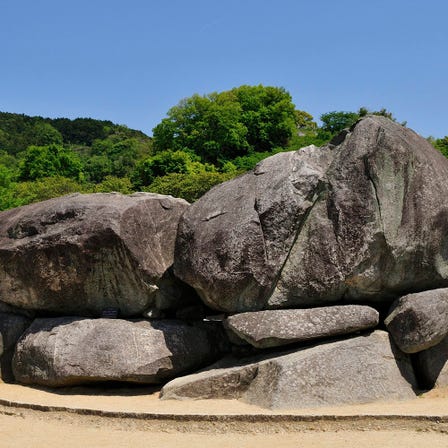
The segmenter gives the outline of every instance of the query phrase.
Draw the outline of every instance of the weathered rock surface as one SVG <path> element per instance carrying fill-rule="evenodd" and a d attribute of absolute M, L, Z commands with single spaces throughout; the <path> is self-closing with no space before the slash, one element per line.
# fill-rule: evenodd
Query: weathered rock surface
<path fill-rule="evenodd" d="M 31 319 L 29 319 L 24 316 L 0 312 L 0 378 L 4 381 L 10 382 L 14 379 L 12 372 L 11 363 L 15 346 L 20 337 L 31 323 Z"/>
<path fill-rule="evenodd" d="M 161 391 L 160 398 L 165 400 L 170 399 L 238 399 L 242 397 L 256 376 L 258 369 L 258 362 L 254 360 L 246 362 L 242 362 L 232 356 L 221 360 L 206 369 L 195 374 L 179 377 L 171 381 L 164 386 Z"/>
<path fill-rule="evenodd" d="M 220 345 L 216 331 L 205 325 L 194 326 L 178 321 L 158 321 L 136 320 L 67 318 L 54 318 L 36 319 L 17 344 L 13 362 L 13 370 L 16 380 L 21 383 L 54 387 L 75 385 L 103 381 L 123 381 L 141 383 L 159 383 L 167 379 L 211 363 L 219 355 Z"/>
<path fill-rule="evenodd" d="M 425 350 L 438 344 L 448 335 L 448 288 L 443 288 L 404 296 L 397 300 L 392 307 L 392 311 L 388 316 L 385 321 L 388 330 L 391 334 L 398 347 L 405 353 L 414 353 Z"/>
<path fill-rule="evenodd" d="M 412 367 L 408 359 L 393 352 L 387 332 L 376 331 L 368 337 L 359 337 L 343 341 L 321 345 L 286 356 L 277 358 L 260 365 L 256 377 L 244 396 L 244 401 L 273 409 L 321 406 L 369 402 L 377 400 L 398 400 L 416 397 L 413 388 L 417 386 Z"/>
<path fill-rule="evenodd" d="M 118 307 L 122 316 L 138 315 L 154 302 L 158 283 L 173 260 L 174 243 L 179 217 L 188 206 L 186 201 L 156 194 L 140 193 L 129 196 L 114 193 L 108 194 L 71 195 L 25 206 L 0 213 L 0 301 L 25 309 L 55 312 L 67 315 L 100 315 L 103 308 Z"/>
<path fill-rule="evenodd" d="M 424 383 L 421 385 L 425 388 L 430 389 L 434 387 L 444 387 L 448 386 L 448 337 L 446 337 L 438 344 L 426 350 L 420 352 L 416 355 L 416 360 L 415 365 L 418 370 L 420 379 Z"/>
<path fill-rule="evenodd" d="M 301 341 L 307 341 L 319 338 L 336 336 L 376 327 L 379 322 L 379 314 L 374 308 L 360 305 L 341 305 L 307 309 L 283 310 L 270 310 L 237 314 L 227 318 L 225 325 L 238 336 L 257 348 L 266 348 L 279 346 Z"/>
<path fill-rule="evenodd" d="M 196 289 L 201 297 L 211 307 L 231 313 L 266 309 L 306 307 L 345 301 L 391 301 L 402 294 L 448 286 L 448 236 L 446 229 L 448 218 L 448 161 L 425 140 L 412 131 L 383 117 L 370 116 L 357 123 L 338 146 L 329 145 L 322 148 L 308 147 L 296 152 L 279 154 L 263 161 L 251 172 L 214 188 L 188 209 L 180 221 L 174 268 L 176 275 Z"/>
<path fill-rule="evenodd" d="M 397 400 L 415 397 L 416 380 L 408 356 L 392 348 L 387 332 L 376 331 L 370 335 L 320 345 L 262 359 L 248 360 L 245 364 L 224 368 L 218 365 L 197 374 L 176 379 L 163 387 L 163 399 L 203 398 L 239 398 L 249 403 L 272 409 L 284 409 L 369 402 L 377 400 Z"/>

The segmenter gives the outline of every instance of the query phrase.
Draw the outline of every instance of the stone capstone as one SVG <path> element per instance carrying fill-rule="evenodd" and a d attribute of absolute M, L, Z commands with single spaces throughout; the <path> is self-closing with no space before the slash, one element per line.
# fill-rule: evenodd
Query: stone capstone
<path fill-rule="evenodd" d="M 118 308 L 121 316 L 138 315 L 155 303 L 159 283 L 165 272 L 173 262 L 174 244 L 179 217 L 189 205 L 186 201 L 162 195 L 147 193 L 138 193 L 128 196 L 116 193 L 102 194 L 70 195 L 5 211 L 0 213 L 0 301 L 20 308 L 67 315 L 100 316 L 102 309 L 112 307 Z"/>
<path fill-rule="evenodd" d="M 233 332 L 240 338 L 257 348 L 267 348 L 332 336 L 341 335 L 376 327 L 379 321 L 379 313 L 371 307 L 359 305 L 343 305 L 306 309 L 284 310 L 269 310 L 243 313 L 229 316 L 225 322 L 226 328 Z"/>
<path fill-rule="evenodd" d="M 386 332 L 377 330 L 368 336 L 361 336 L 276 355 L 272 354 L 261 359 L 247 359 L 246 363 L 226 368 L 218 365 L 194 375 L 178 378 L 164 386 L 161 394 L 164 399 L 206 398 L 237 398 L 249 403 L 271 409 L 284 409 L 370 402 L 377 400 L 398 400 L 414 398 L 417 385 L 409 358 L 394 348 Z M 241 382 L 237 383 L 240 376 Z M 226 389 L 227 384 L 231 385 Z"/>
<path fill-rule="evenodd" d="M 95 382 L 116 381 L 156 384 L 211 363 L 219 356 L 221 345 L 216 328 L 204 324 L 190 325 L 180 321 L 161 321 L 78 318 L 77 317 L 36 319 L 18 342 L 13 360 L 13 371 L 17 381 L 24 384 L 33 384 L 53 387 L 77 385 Z"/>
<path fill-rule="evenodd" d="M 277 154 L 260 162 L 254 171 L 215 187 L 191 206 L 181 218 L 176 243 L 174 269 L 176 275 L 195 288 L 204 302 L 212 308 L 231 313 L 269 309 L 314 307 L 342 302 L 391 302 L 402 294 L 448 286 L 448 183 L 448 160 L 427 141 L 412 131 L 383 117 L 369 115 L 353 126 L 336 145 L 330 144 L 321 148 L 310 146 L 295 152 Z"/>
<path fill-rule="evenodd" d="M 405 353 L 414 353 L 425 350 L 438 344 L 448 335 L 448 288 L 431 290 L 404 296 L 397 300 L 392 306 L 392 310 L 385 321 L 386 326 L 398 347 Z"/>

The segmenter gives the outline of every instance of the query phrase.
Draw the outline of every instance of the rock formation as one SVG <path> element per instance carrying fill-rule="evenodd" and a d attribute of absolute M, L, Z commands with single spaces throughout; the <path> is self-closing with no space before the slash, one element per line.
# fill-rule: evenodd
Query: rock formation
<path fill-rule="evenodd" d="M 18 342 L 13 361 L 13 369 L 15 377 L 21 383 L 56 387 L 108 381 L 123 381 L 148 384 L 155 384 L 213 362 L 219 354 L 220 342 L 218 338 L 219 332 L 215 332 L 204 324 L 195 326 L 177 321 L 156 321 L 150 322 L 146 320 L 96 319 L 63 317 L 55 318 L 36 319 Z"/>
<path fill-rule="evenodd" d="M 70 195 L 6 211 L 0 213 L 0 301 L 25 309 L 70 315 L 99 316 L 104 308 L 117 307 L 122 316 L 138 315 L 154 303 L 159 282 L 166 270 L 173 262 L 174 241 L 179 217 L 188 206 L 186 201 L 156 194 L 141 193 L 128 196 L 113 194 Z"/>
<path fill-rule="evenodd" d="M 310 146 L 295 152 L 277 154 L 259 163 L 255 170 L 215 187 L 193 205 L 171 197 L 144 193 L 127 196 L 116 194 L 72 195 L 0 213 L 0 334 L 3 339 L 2 374 L 12 367 L 17 382 L 55 387 L 111 381 L 166 384 L 162 391 L 163 399 L 232 398 L 275 409 L 281 409 L 411 398 L 421 389 L 448 384 L 448 320 L 448 161 L 416 133 L 383 117 L 366 117 L 323 148 Z"/>
<path fill-rule="evenodd" d="M 393 310 L 386 319 L 385 323 L 395 342 L 402 351 L 406 353 L 414 353 L 425 350 L 438 344 L 448 335 L 448 288 L 444 288 L 406 295 L 402 297 L 393 304 Z"/>
<path fill-rule="evenodd" d="M 322 148 L 308 147 L 294 153 L 282 153 L 261 162 L 254 171 L 212 189 L 187 210 L 180 221 L 175 253 L 174 267 L 176 275 L 195 288 L 201 297 L 210 307 L 227 312 L 240 312 L 277 308 L 299 308 L 351 301 L 363 302 L 376 301 L 387 302 L 406 293 L 448 286 L 448 235 L 446 230 L 448 204 L 448 161 L 425 140 L 412 131 L 383 117 L 368 117 L 357 123 L 338 146 L 330 145 Z"/>
<path fill-rule="evenodd" d="M 162 391 L 162 398 L 214 398 L 217 394 L 222 398 L 239 398 L 249 403 L 273 409 L 313 407 L 329 404 L 360 403 L 377 400 L 394 400 L 416 397 L 413 388 L 417 385 L 410 362 L 405 354 L 394 354 L 387 332 L 377 331 L 368 336 L 363 336 L 316 346 L 251 362 L 242 366 L 218 369 L 212 368 L 210 372 L 206 371 L 176 380 L 166 385 Z"/>

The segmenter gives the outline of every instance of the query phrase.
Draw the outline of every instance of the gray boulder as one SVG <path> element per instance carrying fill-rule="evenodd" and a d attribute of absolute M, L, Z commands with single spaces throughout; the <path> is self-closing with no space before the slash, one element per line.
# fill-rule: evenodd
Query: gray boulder
<path fill-rule="evenodd" d="M 31 320 L 24 316 L 0 312 L 0 378 L 6 382 L 10 382 L 14 380 L 11 364 L 15 346 L 21 336 L 31 323 Z"/>
<path fill-rule="evenodd" d="M 385 321 L 386 326 L 398 347 L 405 353 L 414 353 L 425 350 L 438 344 L 443 340 L 448 333 L 448 288 L 444 288 L 406 295 L 402 297 L 395 302 L 390 313 Z"/>
<path fill-rule="evenodd" d="M 0 301 L 23 309 L 70 314 L 99 316 L 103 308 L 118 307 L 122 316 L 138 315 L 153 304 L 156 300 L 158 285 L 164 273 L 173 261 L 174 242 L 179 218 L 189 205 L 186 201 L 162 195 L 143 193 L 127 196 L 116 193 L 105 194 L 71 195 L 25 206 L 0 213 Z"/>
<path fill-rule="evenodd" d="M 159 397 L 164 400 L 177 399 L 241 399 L 245 393 L 257 374 L 258 368 L 258 357 L 247 362 L 243 362 L 233 357 L 227 357 L 200 372 L 189 375 L 176 378 L 165 385 L 162 389 Z"/>
<path fill-rule="evenodd" d="M 422 382 L 423 387 L 429 389 L 448 386 L 448 337 L 446 337 L 438 344 L 426 350 L 420 352 L 415 356 L 416 360 L 414 364 L 419 373 L 419 377 Z"/>
<path fill-rule="evenodd" d="M 218 365 L 197 374 L 179 378 L 165 385 L 161 396 L 165 399 L 206 398 L 237 398 L 249 403 L 271 409 L 299 408 L 371 402 L 377 400 L 399 400 L 415 398 L 416 381 L 409 358 L 391 346 L 388 333 L 381 331 L 375 331 L 370 335 L 319 345 L 313 347 L 257 359 L 249 360 L 245 363 L 226 368 Z"/>
<path fill-rule="evenodd" d="M 140 383 L 155 384 L 209 364 L 215 360 L 220 351 L 220 342 L 214 328 L 203 325 L 192 326 L 179 321 L 158 321 L 136 320 L 71 318 L 36 319 L 18 342 L 13 360 L 13 371 L 17 381 L 24 384 L 33 384 L 54 387 L 67 386 L 106 381 L 122 381 Z"/>
<path fill-rule="evenodd" d="M 346 301 L 390 301 L 406 293 L 448 286 L 448 235 L 445 230 L 448 220 L 448 161 L 425 140 L 414 132 L 383 117 L 372 116 L 359 121 L 336 147 L 330 144 L 323 148 L 307 147 L 296 152 L 279 154 L 263 161 L 251 172 L 214 188 L 189 208 L 179 223 L 174 269 L 177 276 L 193 286 L 210 307 L 229 312 L 240 312 L 266 309 L 308 307 Z"/>
<path fill-rule="evenodd" d="M 270 310 L 237 314 L 227 318 L 225 325 L 227 329 L 234 332 L 240 338 L 257 348 L 269 348 L 304 341 L 345 334 L 376 327 L 379 321 L 379 313 L 371 307 L 359 305 L 342 305 L 307 309 L 285 310 Z"/>

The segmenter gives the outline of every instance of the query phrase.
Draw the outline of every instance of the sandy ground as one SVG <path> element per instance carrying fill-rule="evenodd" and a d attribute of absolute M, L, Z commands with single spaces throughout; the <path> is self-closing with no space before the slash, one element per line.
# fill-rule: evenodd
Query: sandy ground
<path fill-rule="evenodd" d="M 58 393 L 20 386 L 0 383 L 0 400 L 3 404 L 0 408 L 0 447 L 94 447 L 177 447 L 255 447 L 259 448 L 308 447 L 356 448 L 367 447 L 448 448 L 448 424 L 431 423 L 408 420 L 397 423 L 395 416 L 448 417 L 448 389 L 436 390 L 410 401 L 378 403 L 332 408 L 306 409 L 282 412 L 274 412 L 232 400 L 160 401 L 156 391 L 144 388 L 126 389 L 100 389 L 92 396 L 92 389 L 76 388 L 62 390 Z M 173 421 L 151 422 L 145 419 L 100 417 L 58 410 L 43 412 L 16 406 L 4 405 L 8 402 L 35 404 L 64 408 L 100 410 L 121 413 L 139 413 L 165 415 L 184 421 L 176 426 Z M 193 422 L 198 416 L 231 416 L 229 422 L 200 424 Z M 288 424 L 288 417 L 281 423 L 269 423 L 269 419 L 278 418 L 286 414 L 299 421 L 303 417 L 308 420 L 306 424 Z M 231 422 L 235 416 L 254 416 L 255 420 L 265 419 L 265 423 Z M 319 421 L 318 416 L 343 416 L 343 423 L 336 421 Z M 360 422 L 359 416 L 369 416 Z M 375 420 L 375 416 L 380 416 L 380 420 Z"/>

